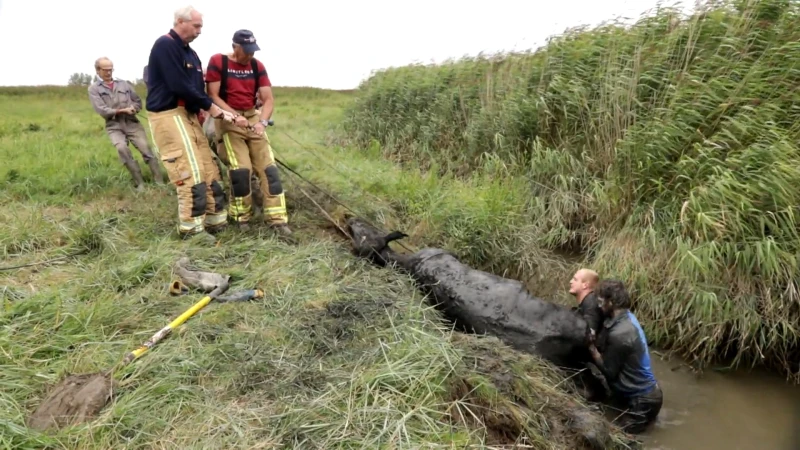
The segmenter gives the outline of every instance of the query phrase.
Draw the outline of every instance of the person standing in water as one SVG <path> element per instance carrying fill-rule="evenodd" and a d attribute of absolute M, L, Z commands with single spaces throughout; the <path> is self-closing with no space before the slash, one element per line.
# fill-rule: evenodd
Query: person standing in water
<path fill-rule="evenodd" d="M 597 339 L 602 351 L 598 350 L 593 336 L 589 345 L 589 350 L 594 362 L 605 378 L 612 392 L 613 399 L 626 411 L 620 416 L 620 426 L 628 433 L 639 434 L 655 421 L 662 407 L 663 395 L 651 367 L 649 351 L 644 331 L 635 316 L 630 310 L 630 297 L 623 283 L 618 280 L 604 280 L 599 283 L 595 292 L 599 301 L 600 308 L 606 319 L 604 326 Z"/>

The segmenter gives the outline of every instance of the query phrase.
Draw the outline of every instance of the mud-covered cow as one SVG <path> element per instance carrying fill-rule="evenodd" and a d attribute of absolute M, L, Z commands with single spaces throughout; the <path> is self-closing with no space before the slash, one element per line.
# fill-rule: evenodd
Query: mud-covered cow
<path fill-rule="evenodd" d="M 452 253 L 436 248 L 426 248 L 410 255 L 399 254 L 389 247 L 389 242 L 407 236 L 399 232 L 385 233 L 357 218 L 349 218 L 347 223 L 355 255 L 368 259 L 380 266 L 392 265 L 411 275 L 421 290 L 430 295 L 437 308 L 449 319 L 466 331 L 481 334 L 494 335 L 512 347 L 524 352 L 540 356 L 561 367 L 581 370 L 590 359 L 586 343 L 587 323 L 579 316 L 566 307 L 532 296 L 519 281 L 500 277 L 486 272 L 474 269 L 462 263 Z"/>

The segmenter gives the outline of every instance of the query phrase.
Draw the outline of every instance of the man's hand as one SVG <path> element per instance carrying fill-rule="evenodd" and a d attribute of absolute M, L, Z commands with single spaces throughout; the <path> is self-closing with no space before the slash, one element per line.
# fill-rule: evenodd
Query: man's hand
<path fill-rule="evenodd" d="M 259 136 L 263 134 L 265 129 L 264 125 L 260 122 L 259 122 L 254 125 L 253 130 L 254 133 Z"/>
<path fill-rule="evenodd" d="M 587 327 L 587 329 L 585 335 L 585 342 L 588 347 L 594 347 L 595 343 L 595 337 L 596 339 L 595 333 L 593 329 Z"/>
<path fill-rule="evenodd" d="M 241 115 L 240 115 L 235 118 L 235 125 L 241 128 L 247 128 L 249 125 L 249 123 L 245 117 Z"/>
<path fill-rule="evenodd" d="M 234 122 L 234 115 L 228 111 L 224 110 L 221 110 L 221 116 L 216 116 L 219 118 L 223 118 L 221 119 L 227 122 L 230 123 Z"/>
<path fill-rule="evenodd" d="M 128 114 L 132 115 L 135 114 L 135 108 L 132 106 L 128 106 L 130 107 L 119 109 L 117 110 L 117 114 Z"/>
<path fill-rule="evenodd" d="M 215 104 L 212 104 L 208 111 L 212 118 L 221 119 L 227 122 L 233 122 L 233 114 L 221 108 Z"/>
<path fill-rule="evenodd" d="M 589 351 L 595 363 L 599 365 L 602 365 L 602 357 L 600 353 L 594 344 L 595 343 L 593 343 L 589 345 Z"/>

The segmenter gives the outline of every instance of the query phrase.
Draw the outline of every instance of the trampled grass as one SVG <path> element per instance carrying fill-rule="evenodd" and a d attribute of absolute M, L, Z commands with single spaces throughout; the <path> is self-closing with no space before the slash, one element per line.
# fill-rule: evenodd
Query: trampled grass
<path fill-rule="evenodd" d="M 200 247 L 175 239 L 175 199 L 169 188 L 150 185 L 145 193 L 136 194 L 82 88 L 10 88 L 0 90 L 0 203 L 0 251 L 4 267 L 32 263 L 84 251 L 79 255 L 47 264 L 0 271 L 1 314 L 0 325 L 0 446 L 17 449 L 196 448 L 462 448 L 468 444 L 498 444 L 516 441 L 541 449 L 572 449 L 579 440 L 574 428 L 587 413 L 556 370 L 532 357 L 514 352 L 495 340 L 453 334 L 407 278 L 357 259 L 299 190 L 304 189 L 336 217 L 343 208 L 283 171 L 291 220 L 297 233 L 297 245 L 278 240 L 262 227 L 248 234 L 232 229 L 223 233 L 218 247 Z M 276 127 L 270 130 L 277 156 L 306 177 L 330 190 L 368 219 L 412 233 L 409 245 L 443 245 L 495 264 L 496 270 L 510 269 L 487 251 L 547 256 L 526 240 L 525 217 L 507 218 L 501 201 L 515 202 L 525 197 L 524 185 L 492 180 L 466 182 L 395 169 L 391 163 L 347 149 L 323 146 L 351 95 L 311 89 L 277 89 Z M 168 292 L 174 262 L 185 254 L 198 268 L 226 273 L 234 277 L 231 289 L 264 288 L 267 298 L 249 303 L 210 304 L 119 375 L 117 396 L 95 421 L 50 435 L 27 430 L 24 419 L 64 374 L 105 370 L 198 300 L 201 294 L 173 297 Z M 567 267 L 531 266 L 525 270 L 548 280 Z M 623 448 L 623 437 L 612 430 L 608 448 Z"/>
<path fill-rule="evenodd" d="M 494 207 L 498 226 L 524 224 L 531 247 L 582 249 L 602 276 L 625 279 L 635 297 L 635 309 L 656 345 L 673 348 L 702 366 L 721 357 L 734 364 L 765 364 L 800 379 L 800 307 L 797 278 L 800 239 L 796 215 L 800 199 L 798 139 L 798 83 L 800 79 L 796 1 L 711 2 L 691 17 L 680 17 L 675 10 L 663 9 L 628 27 L 612 23 L 593 29 L 570 30 L 536 53 L 465 59 L 437 66 L 408 66 L 381 71 L 364 83 L 346 121 L 347 136 L 357 146 L 383 149 L 386 156 L 409 165 L 469 181 L 488 178 L 506 193 Z M 485 247 L 486 256 L 466 254 L 475 264 L 525 263 L 524 252 L 515 255 Z"/>

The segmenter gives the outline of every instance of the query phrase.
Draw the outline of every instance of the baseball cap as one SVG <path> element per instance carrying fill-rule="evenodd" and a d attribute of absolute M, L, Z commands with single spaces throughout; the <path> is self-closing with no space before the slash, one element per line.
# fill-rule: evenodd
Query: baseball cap
<path fill-rule="evenodd" d="M 260 49 L 256 42 L 256 39 L 251 31 L 242 29 L 235 32 L 233 38 L 233 42 L 242 46 L 244 52 L 250 54 L 254 53 Z"/>

